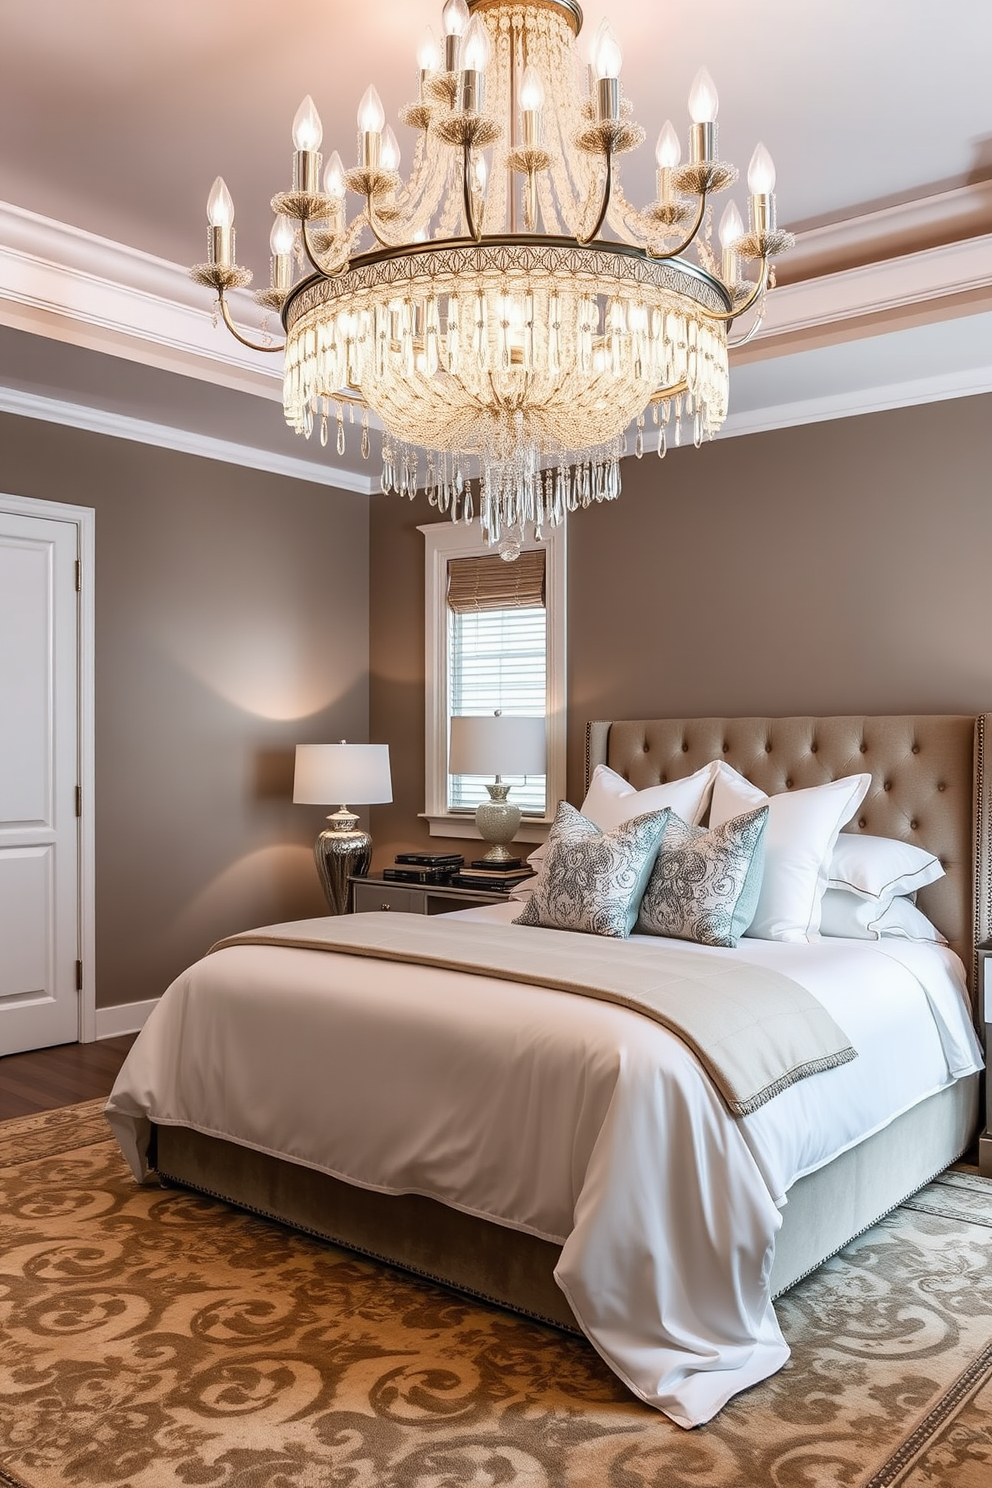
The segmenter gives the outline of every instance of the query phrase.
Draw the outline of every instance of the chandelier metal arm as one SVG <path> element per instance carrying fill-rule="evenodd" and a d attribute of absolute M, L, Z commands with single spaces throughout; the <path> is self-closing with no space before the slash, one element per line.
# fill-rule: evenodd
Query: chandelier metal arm
<path fill-rule="evenodd" d="M 224 289 L 220 288 L 218 292 L 218 303 L 222 317 L 227 328 L 237 341 L 249 349 L 267 353 L 280 353 L 286 350 L 286 342 L 276 345 L 261 345 L 250 340 L 241 333 L 233 322 L 225 296 Z"/>
<path fill-rule="evenodd" d="M 385 250 L 401 250 L 406 246 L 402 240 L 391 242 L 385 233 L 383 225 L 377 218 L 372 196 L 367 196 L 367 221 L 376 240 Z"/>
<path fill-rule="evenodd" d="M 316 272 L 326 278 L 335 277 L 343 272 L 348 266 L 349 260 L 346 252 L 342 260 L 330 268 L 326 263 L 320 262 L 314 250 L 309 238 L 306 218 L 301 220 L 301 239 L 307 259 Z"/>
<path fill-rule="evenodd" d="M 582 246 L 586 246 L 597 238 L 605 220 L 612 196 L 613 184 L 613 151 L 608 145 L 604 151 L 606 159 L 606 173 L 600 210 L 594 226 L 589 234 L 585 236 L 577 236 L 576 241 Z"/>
<path fill-rule="evenodd" d="M 692 226 L 683 239 L 675 248 L 661 252 L 655 252 L 649 247 L 645 247 L 645 252 L 648 258 L 657 261 L 668 261 L 681 255 L 694 241 L 702 224 L 707 203 L 707 193 L 705 189 L 700 193 L 697 212 Z"/>
<path fill-rule="evenodd" d="M 749 343 L 761 328 L 764 318 L 764 306 L 762 306 L 752 325 L 745 334 L 735 340 L 728 340 L 726 344 L 728 352 L 738 349 Z"/>
<path fill-rule="evenodd" d="M 482 225 L 476 218 L 474 195 L 472 184 L 472 145 L 467 139 L 463 145 L 463 195 L 466 224 L 469 236 L 477 243 L 482 239 Z"/>
<path fill-rule="evenodd" d="M 767 290 L 770 264 L 769 258 L 766 254 L 761 261 L 761 268 L 757 282 L 753 286 L 746 299 L 728 311 L 724 312 L 708 309 L 704 310 L 708 319 L 729 324 L 752 308 Z"/>

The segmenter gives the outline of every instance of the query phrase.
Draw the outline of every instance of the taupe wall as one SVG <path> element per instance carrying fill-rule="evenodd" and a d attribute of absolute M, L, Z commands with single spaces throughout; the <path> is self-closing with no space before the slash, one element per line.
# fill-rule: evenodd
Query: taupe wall
<path fill-rule="evenodd" d="M 239 928 L 326 912 L 312 857 L 312 843 L 324 820 L 322 809 L 291 804 L 294 744 L 368 736 L 368 498 L 32 420 L 0 419 L 0 491 L 88 506 L 96 509 L 96 795 L 97 1006 L 153 999 L 216 939 Z"/>
<path fill-rule="evenodd" d="M 569 522 L 569 797 L 581 801 L 584 727 L 589 718 L 902 711 L 977 712 L 992 708 L 992 397 L 982 396 L 745 437 L 625 462 L 620 500 L 576 514 Z M 415 527 L 432 516 L 427 504 L 377 496 L 372 505 L 370 725 L 373 737 L 392 744 L 395 802 L 372 813 L 379 865 L 399 847 L 427 844 L 426 828 L 416 819 L 423 806 L 423 540 Z"/>

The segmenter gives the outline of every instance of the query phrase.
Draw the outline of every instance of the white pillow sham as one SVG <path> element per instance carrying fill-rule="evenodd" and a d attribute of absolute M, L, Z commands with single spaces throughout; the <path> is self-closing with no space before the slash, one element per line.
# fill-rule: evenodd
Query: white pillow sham
<path fill-rule="evenodd" d="M 690 826 L 698 825 L 706 813 L 716 762 L 711 762 L 689 776 L 638 791 L 620 774 L 603 764 L 596 766 L 580 812 L 605 833 L 640 815 L 669 808 Z M 537 876 L 517 886 L 511 893 L 511 898 L 526 899 L 539 885 L 547 847 L 545 841 L 527 859 Z"/>
<path fill-rule="evenodd" d="M 828 875 L 828 888 L 841 890 L 888 905 L 897 896 L 909 895 L 944 876 L 944 869 L 935 855 L 915 845 L 897 840 L 855 833 L 840 832 L 833 850 Z"/>
<path fill-rule="evenodd" d="M 787 791 L 769 797 L 723 761 L 716 761 L 709 822 L 711 828 L 767 802 L 770 808 L 765 839 L 765 867 L 757 909 L 746 935 L 752 938 L 785 941 L 813 941 L 819 938 L 821 901 L 826 887 L 833 850 L 841 828 L 851 819 L 869 789 L 871 777 L 868 773 L 853 775 L 812 788 Z"/>
<path fill-rule="evenodd" d="M 876 940 L 888 937 L 917 941 L 947 944 L 946 939 L 921 911 L 907 897 L 896 897 L 886 904 L 850 891 L 828 887 L 823 896 L 821 907 L 821 936 Z"/>

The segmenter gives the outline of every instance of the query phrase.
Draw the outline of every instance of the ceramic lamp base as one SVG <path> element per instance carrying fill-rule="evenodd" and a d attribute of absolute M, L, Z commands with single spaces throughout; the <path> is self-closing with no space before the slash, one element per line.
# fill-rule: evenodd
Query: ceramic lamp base
<path fill-rule="evenodd" d="M 499 863 L 509 861 L 515 856 L 508 849 L 518 830 L 521 818 L 520 808 L 506 800 L 510 786 L 501 782 L 487 785 L 490 800 L 479 804 L 476 810 L 476 824 L 482 838 L 490 845 L 482 860 L 487 863 Z"/>

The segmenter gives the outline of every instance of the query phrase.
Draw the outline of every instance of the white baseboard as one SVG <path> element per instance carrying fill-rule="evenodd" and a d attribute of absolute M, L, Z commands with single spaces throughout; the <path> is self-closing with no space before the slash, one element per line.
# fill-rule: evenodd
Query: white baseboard
<path fill-rule="evenodd" d="M 157 1004 L 158 998 L 149 1000 L 96 1009 L 96 1031 L 95 1036 L 97 1040 L 140 1031 L 152 1011 Z"/>

